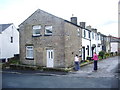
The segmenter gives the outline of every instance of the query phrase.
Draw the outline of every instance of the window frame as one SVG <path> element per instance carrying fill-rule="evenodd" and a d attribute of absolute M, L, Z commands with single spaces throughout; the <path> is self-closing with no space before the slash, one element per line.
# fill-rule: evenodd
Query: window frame
<path fill-rule="evenodd" d="M 33 60 L 34 58 L 34 50 L 33 46 L 26 46 L 26 59 Z M 28 51 L 32 51 L 33 55 L 32 56 L 28 55 Z M 31 47 L 32 47 L 32 49 L 27 49 Z M 30 56 L 30 57 L 29 58 L 29 56 Z"/>
<path fill-rule="evenodd" d="M 53 26 L 51 25 L 46 25 L 45 28 L 45 35 L 47 35 L 51 36 L 53 34 Z M 51 31 L 52 33 L 47 33 L 47 30 Z M 46 29 L 49 27 L 51 29 Z"/>
<path fill-rule="evenodd" d="M 41 30 L 42 26 L 41 25 L 33 25 L 32 28 L 32 33 L 33 31 L 32 35 L 35 36 L 40 36 L 41 34 Z M 39 34 L 33 33 L 37 31 L 38 29 L 40 33 Z M 37 27 L 38 26 L 39 28 L 34 29 L 34 27 Z"/>

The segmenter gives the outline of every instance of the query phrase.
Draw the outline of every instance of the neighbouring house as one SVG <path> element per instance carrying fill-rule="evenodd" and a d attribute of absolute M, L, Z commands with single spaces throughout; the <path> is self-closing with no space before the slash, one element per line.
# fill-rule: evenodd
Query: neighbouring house
<path fill-rule="evenodd" d="M 105 51 L 106 53 L 106 46 L 107 36 L 103 34 L 101 34 L 102 47 L 102 51 Z"/>
<path fill-rule="evenodd" d="M 116 53 L 114 52 L 118 52 L 118 43 L 116 42 L 112 42 L 111 45 L 111 52 Z"/>
<path fill-rule="evenodd" d="M 111 52 L 116 53 L 114 52 L 118 52 L 119 54 L 119 49 L 118 49 L 120 41 L 120 38 L 119 37 L 115 37 L 110 35 L 108 36 L 110 39 Z"/>
<path fill-rule="evenodd" d="M 82 27 L 82 59 L 83 61 L 88 59 L 86 58 L 89 57 L 93 57 L 94 52 L 96 52 L 98 54 L 102 49 L 102 42 L 100 38 L 101 38 L 100 32 L 99 34 L 97 31 L 98 30 L 90 27 L 92 26 L 86 26 L 85 28 L 85 22 L 81 22 L 80 26 Z"/>
<path fill-rule="evenodd" d="M 14 57 L 15 54 L 19 54 L 19 32 L 16 28 L 13 23 L 9 24 L 0 24 L 0 60 L 6 60 L 6 61 L 10 58 Z"/>
<path fill-rule="evenodd" d="M 90 30 L 87 28 L 85 28 L 85 22 L 80 22 L 80 26 L 82 27 L 82 61 L 84 61 L 88 58 L 86 57 L 91 57 L 91 30 Z"/>
<path fill-rule="evenodd" d="M 97 32 L 97 29 L 91 28 L 91 52 L 92 56 L 91 54 L 92 58 L 95 51 L 98 55 L 99 51 L 98 52 L 99 49 L 97 48 L 101 46 L 98 45 L 98 41 L 99 43 L 100 45 L 100 42 L 99 40 L 101 39 L 98 40 L 99 36 Z"/>
<path fill-rule="evenodd" d="M 82 42 L 82 38 L 81 33 L 82 33 L 81 29 L 79 25 L 77 25 L 77 19 L 76 17 L 72 17 L 70 22 L 61 18 L 55 16 L 42 10 L 38 9 L 29 17 L 23 22 L 19 25 L 20 39 L 20 59 L 21 63 L 26 64 L 35 65 L 44 67 L 57 68 L 61 68 L 70 67 L 74 65 L 74 57 L 77 53 L 79 55 L 81 54 Z"/>
<path fill-rule="evenodd" d="M 106 38 L 106 52 L 109 53 L 111 52 L 111 44 L 110 37 L 108 35 Z"/>

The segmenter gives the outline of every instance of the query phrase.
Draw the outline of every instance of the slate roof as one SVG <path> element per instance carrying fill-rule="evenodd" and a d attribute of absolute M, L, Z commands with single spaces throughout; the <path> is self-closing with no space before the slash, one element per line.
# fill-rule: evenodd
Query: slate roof
<path fill-rule="evenodd" d="M 34 13 L 29 16 L 26 20 L 22 22 L 19 26 L 20 28 L 20 25 L 26 21 L 28 19 L 34 14 L 39 11 L 46 13 L 55 17 L 63 20 L 68 23 L 69 23 L 78 27 L 80 27 L 80 26 L 69 21 L 62 18 L 56 16 L 52 14 L 47 12 L 40 9 L 37 9 Z"/>
<path fill-rule="evenodd" d="M 4 30 L 10 26 L 12 24 L 0 24 L 0 32 L 4 31 Z"/>

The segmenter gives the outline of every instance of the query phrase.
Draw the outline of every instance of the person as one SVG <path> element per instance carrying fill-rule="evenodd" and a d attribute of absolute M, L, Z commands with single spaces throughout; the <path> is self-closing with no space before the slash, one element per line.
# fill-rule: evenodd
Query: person
<path fill-rule="evenodd" d="M 79 63 L 79 58 L 77 54 L 76 55 L 74 59 L 75 65 L 75 69 L 77 72 L 80 68 Z"/>
<path fill-rule="evenodd" d="M 94 71 L 97 71 L 97 66 L 98 56 L 95 51 L 92 59 L 94 60 Z"/>

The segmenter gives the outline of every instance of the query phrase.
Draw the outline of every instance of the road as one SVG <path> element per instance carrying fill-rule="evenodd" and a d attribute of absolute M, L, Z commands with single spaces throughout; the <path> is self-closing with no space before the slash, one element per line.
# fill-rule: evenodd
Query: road
<path fill-rule="evenodd" d="M 118 61 L 120 57 L 112 57 L 98 62 L 98 70 L 97 72 L 93 72 L 93 64 L 90 64 L 86 66 L 82 67 L 81 67 L 80 71 L 68 73 L 67 75 L 50 75 L 52 76 L 46 75 L 42 75 L 34 73 L 30 74 L 31 73 L 3 73 L 2 76 L 2 87 L 5 88 L 118 88 L 119 85 L 118 84 L 119 76 L 117 72 L 118 62 Z"/>

